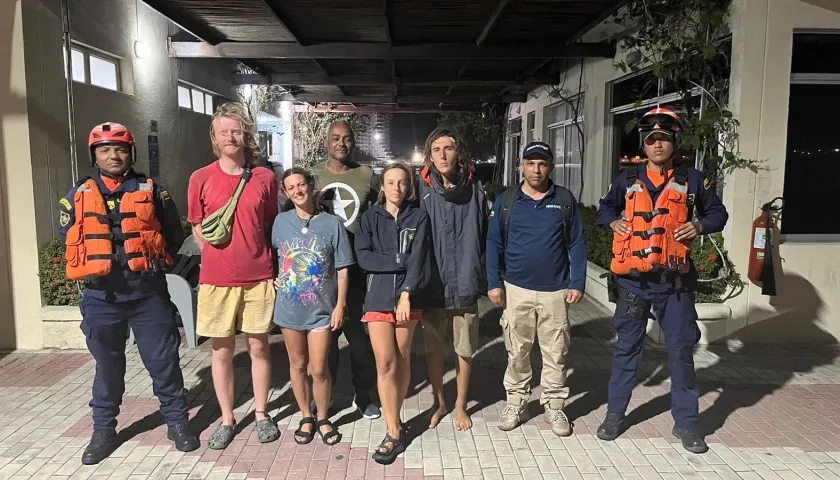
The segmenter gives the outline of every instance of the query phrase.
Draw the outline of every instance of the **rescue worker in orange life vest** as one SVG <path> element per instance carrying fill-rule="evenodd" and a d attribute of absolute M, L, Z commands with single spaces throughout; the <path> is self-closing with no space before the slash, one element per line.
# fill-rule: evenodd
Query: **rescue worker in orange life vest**
<path fill-rule="evenodd" d="M 117 418 L 125 389 L 126 358 L 125 351 L 130 325 L 141 358 L 152 379 L 153 389 L 161 404 L 161 412 L 168 426 L 167 436 L 181 452 L 193 451 L 201 445 L 188 426 L 188 408 L 178 350 L 180 342 L 164 271 L 183 242 L 184 234 L 176 208 L 168 193 L 156 182 L 131 168 L 135 160 L 135 141 L 126 127 L 116 123 L 105 123 L 94 127 L 89 136 L 89 148 L 95 169 L 89 177 L 80 180 L 59 203 L 59 234 L 66 247 L 66 272 L 69 279 L 86 283 L 79 306 L 83 317 L 81 328 L 86 337 L 87 347 L 97 363 L 90 403 L 94 430 L 89 444 L 82 454 L 82 464 L 96 464 L 109 456 L 121 443 L 116 431 Z"/>
<path fill-rule="evenodd" d="M 702 453 L 708 450 L 704 438 L 695 425 L 698 415 L 698 393 L 692 350 L 700 338 L 694 301 L 698 274 L 690 259 L 691 245 L 697 236 L 722 231 L 728 219 L 728 212 L 701 172 L 686 164 L 675 162 L 682 134 L 679 117 L 667 108 L 656 108 L 646 113 L 639 122 L 640 141 L 648 160 L 645 164 L 629 167 L 620 174 L 600 201 L 598 224 L 614 231 L 612 274 L 617 290 L 614 322 L 617 338 L 609 387 L 607 415 L 595 434 L 602 440 L 615 440 L 627 426 L 625 418 L 642 353 L 648 316 L 652 307 L 664 333 L 671 379 L 671 412 L 675 423 L 672 432 L 689 452 Z M 697 214 L 699 221 L 694 221 L 692 211 Z"/>

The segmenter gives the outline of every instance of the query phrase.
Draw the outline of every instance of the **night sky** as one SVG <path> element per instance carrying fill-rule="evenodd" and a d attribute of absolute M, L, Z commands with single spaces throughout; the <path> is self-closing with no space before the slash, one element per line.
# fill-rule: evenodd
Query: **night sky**
<path fill-rule="evenodd" d="M 437 126 L 439 114 L 431 113 L 401 113 L 392 115 L 391 132 L 391 150 L 395 158 L 410 158 L 415 146 L 422 152 L 424 148 L 426 138 Z M 492 142 L 487 142 L 483 144 L 478 144 L 468 137 L 466 141 L 468 150 L 473 156 L 481 158 L 494 154 L 494 146 Z"/>
<path fill-rule="evenodd" d="M 391 132 L 391 149 L 395 158 L 410 158 L 415 146 L 422 152 L 427 137 L 437 125 L 439 115 L 434 113 L 418 113 L 414 114 L 408 113 L 403 114 L 401 113 L 392 115 Z"/>

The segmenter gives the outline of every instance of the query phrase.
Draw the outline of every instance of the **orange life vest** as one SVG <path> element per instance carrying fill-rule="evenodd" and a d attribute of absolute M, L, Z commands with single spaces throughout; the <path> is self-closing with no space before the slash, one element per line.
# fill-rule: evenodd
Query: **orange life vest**
<path fill-rule="evenodd" d="M 635 275 L 655 271 L 685 273 L 689 272 L 689 263 L 692 240 L 676 241 L 674 235 L 675 230 L 689 220 L 688 185 L 685 170 L 678 167 L 673 177 L 668 180 L 654 205 L 649 188 L 633 173 L 628 175 L 628 186 L 625 198 L 625 218 L 630 220 L 631 232 L 625 235 L 614 233 L 613 256 L 610 269 L 615 275 Z"/>
<path fill-rule="evenodd" d="M 152 179 L 137 179 L 137 191 L 124 192 L 120 198 L 119 212 L 109 212 L 104 198 L 96 182 L 92 179 L 88 179 L 78 187 L 74 195 L 75 223 L 69 228 L 66 238 L 66 276 L 72 280 L 83 280 L 110 274 L 115 260 L 132 271 L 138 272 L 162 270 L 164 266 L 174 264 L 173 258 L 166 252 L 166 241 L 162 233 L 162 226 L 155 214 L 154 191 Z M 122 233 L 116 239 L 112 228 L 112 222 L 118 222 Z M 125 252 L 124 259 L 115 249 L 115 241 L 122 243 Z"/>

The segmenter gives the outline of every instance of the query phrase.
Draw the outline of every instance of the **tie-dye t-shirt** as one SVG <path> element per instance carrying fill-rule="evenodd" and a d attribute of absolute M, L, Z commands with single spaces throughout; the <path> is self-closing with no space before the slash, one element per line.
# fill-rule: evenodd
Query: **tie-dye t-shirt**
<path fill-rule="evenodd" d="M 274 321 L 279 327 L 297 330 L 308 330 L 329 325 L 332 313 L 337 301 L 338 288 L 337 281 L 337 270 L 355 263 L 352 247 L 349 242 L 343 223 L 337 216 L 322 211 L 310 221 L 304 232 L 306 221 L 299 218 L 294 209 L 277 215 L 272 230 L 272 243 L 277 253 L 280 286 L 277 290 Z"/>

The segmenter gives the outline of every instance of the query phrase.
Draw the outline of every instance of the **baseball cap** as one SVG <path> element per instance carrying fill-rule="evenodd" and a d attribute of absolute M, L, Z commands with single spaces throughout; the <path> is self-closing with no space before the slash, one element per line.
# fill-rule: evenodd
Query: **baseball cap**
<path fill-rule="evenodd" d="M 552 151 L 548 144 L 541 142 L 537 141 L 533 141 L 527 145 L 524 149 L 522 153 L 522 158 L 526 158 L 530 156 L 537 156 L 546 160 L 553 160 L 554 156 Z"/>

